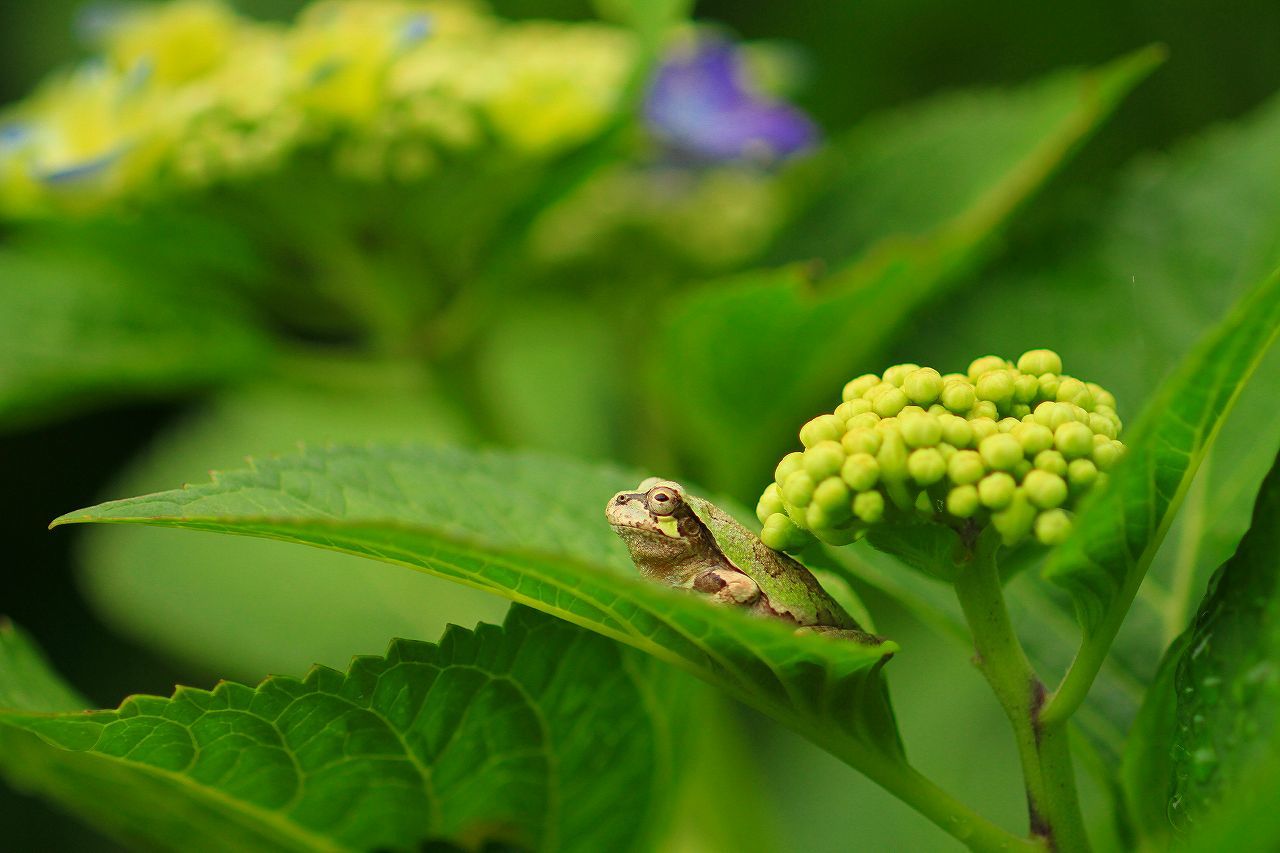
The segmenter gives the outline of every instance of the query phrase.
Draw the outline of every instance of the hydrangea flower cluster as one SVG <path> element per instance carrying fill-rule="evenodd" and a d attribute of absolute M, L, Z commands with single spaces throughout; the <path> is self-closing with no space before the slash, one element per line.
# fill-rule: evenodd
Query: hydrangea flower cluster
<path fill-rule="evenodd" d="M 413 180 L 431 173 L 445 156 L 487 146 L 525 157 L 547 157 L 597 133 L 616 113 L 637 53 L 632 35 L 622 29 L 594 23 L 505 22 L 462 0 L 313 3 L 291 27 L 241 19 L 218 0 L 181 0 L 108 14 L 94 30 L 100 56 L 51 81 L 0 119 L 0 212 L 13 216 L 97 210 L 110 201 L 141 195 L 156 187 L 200 186 L 272 170 L 300 150 L 324 148 L 341 174 L 358 178 Z"/>
<path fill-rule="evenodd" d="M 1012 362 L 994 355 L 974 360 L 965 374 L 946 374 L 913 364 L 895 365 L 881 375 L 867 374 L 850 381 L 843 390 L 843 401 L 833 412 L 813 418 L 799 430 L 804 450 L 785 455 L 756 507 L 764 543 L 778 550 L 797 550 L 814 536 L 829 544 L 846 544 L 859 538 L 872 526 L 902 520 L 933 520 L 960 530 L 994 526 L 1007 546 L 1032 536 L 1044 545 L 1060 543 L 1072 530 L 1072 511 L 1084 494 L 1102 483 L 1125 452 L 1114 397 L 1101 386 L 1062 374 L 1062 359 L 1050 350 L 1031 350 Z"/>

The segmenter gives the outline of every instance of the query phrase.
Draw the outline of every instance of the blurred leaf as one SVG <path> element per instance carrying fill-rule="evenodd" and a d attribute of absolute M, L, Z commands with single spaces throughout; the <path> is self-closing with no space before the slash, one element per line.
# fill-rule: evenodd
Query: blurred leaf
<path fill-rule="evenodd" d="M 17 711 L 37 711 L 41 712 L 81 710 L 89 704 L 54 673 L 44 656 L 29 636 L 4 617 L 0 617 L 0 707 Z"/>
<path fill-rule="evenodd" d="M 620 486 L 636 482 L 635 474 L 565 459 L 518 454 L 418 447 L 336 449 L 259 462 L 250 470 L 220 474 L 210 484 L 110 503 L 61 517 L 55 524 L 89 521 L 150 524 L 235 533 L 300 542 L 405 565 L 526 603 L 677 664 L 795 728 L 874 778 L 903 770 L 900 748 L 879 667 L 896 646 L 797 635 L 780 621 L 755 618 L 640 579 L 620 542 L 602 518 L 605 502 Z"/>
<path fill-rule="evenodd" d="M 659 393 L 673 411 L 683 442 L 719 486 L 743 498 L 761 478 L 755 462 L 778 456 L 789 433 L 837 394 L 842 383 L 871 366 L 869 360 L 910 313 L 983 259 L 1000 227 L 1157 62 L 1158 54 L 1145 50 L 1100 70 L 1060 75 L 1011 95 L 987 95 L 988 112 L 977 113 L 969 106 L 956 110 L 955 125 L 940 121 L 944 107 L 927 106 L 929 137 L 906 147 L 914 156 L 886 162 L 862 152 L 877 167 L 869 172 L 888 180 L 930 173 L 928 164 L 938 158 L 965 172 L 948 154 L 956 134 L 985 134 L 993 127 L 1018 129 L 1005 135 L 1005 148 L 992 143 L 964 149 L 981 157 L 984 166 L 968 165 L 990 180 L 978 190 L 957 185 L 954 197 L 939 189 L 915 194 L 929 197 L 929 209 L 912 220 L 902 214 L 896 221 L 917 225 L 920 231 L 885 231 L 864 238 L 877 240 L 859 252 L 857 262 L 817 284 L 801 266 L 759 271 L 690 294 L 675 305 L 666 326 L 663 353 L 679 353 L 679 370 L 662 364 Z M 859 198 L 865 218 L 876 222 L 886 212 Z M 884 152 L 904 147 L 903 139 L 885 139 Z M 905 112 L 895 123 L 909 129 L 914 115 Z M 881 200 L 897 197 L 886 187 Z"/>
<path fill-rule="evenodd" d="M 441 836 L 467 843 L 496 838 L 539 849 L 590 851 L 643 849 L 666 798 L 670 737 L 659 709 L 672 702 L 663 668 L 600 637 L 526 608 L 514 607 L 502 627 L 481 624 L 474 632 L 452 627 L 438 644 L 397 639 L 384 657 L 357 657 L 346 674 L 317 666 L 302 680 L 274 676 L 254 688 L 223 681 L 212 692 L 180 687 L 171 698 L 133 696 L 114 711 L 42 713 L 27 709 L 0 710 L 0 763 L 19 780 L 132 845 L 177 850 L 335 850 L 414 849 L 426 839 Z M 23 658 L 37 655 L 21 635 L 0 633 L 0 649 Z M 27 673 L 0 670 L 0 697 L 8 694 Z"/>
<path fill-rule="evenodd" d="M 250 374 L 272 355 L 267 341 L 238 308 L 196 279 L 166 282 L 131 275 L 117 265 L 67 249 L 44 248 L 0 251 L 0 426 L 11 426 L 116 399 L 167 395 L 213 385 Z"/>
<path fill-rule="evenodd" d="M 507 607 L 503 599 L 416 573 L 392 571 L 351 555 L 292 548 L 277 542 L 169 530 L 154 531 L 118 526 L 85 530 L 80 555 L 82 587 L 100 614 L 116 629 L 163 654 L 201 665 L 201 671 L 255 680 L 269 673 L 300 671 L 315 662 L 341 668 L 353 653 L 380 651 L 391 637 L 428 638 L 438 636 L 448 621 L 460 624 L 499 620 Z M 163 433 L 110 487 L 113 494 L 141 494 L 177 483 L 203 480 L 210 468 L 238 467 L 249 452 L 260 457 L 295 451 L 300 443 L 318 447 L 334 442 L 457 441 L 468 434 L 458 414 L 414 365 L 314 357 L 288 362 L 290 381 L 265 380 L 221 393 Z"/>
<path fill-rule="evenodd" d="M 1172 744 L 1176 735 L 1177 697 L 1175 678 L 1178 665 L 1186 651 L 1188 638 L 1184 635 L 1173 644 L 1163 658 L 1141 708 L 1130 730 L 1130 736 L 1124 748 L 1121 774 L 1125 803 L 1130 821 L 1141 838 L 1151 843 L 1167 844 L 1170 831 L 1169 806 L 1173 772 Z"/>
<path fill-rule="evenodd" d="M 1257 497 L 1252 524 L 1234 556 L 1217 571 L 1194 622 L 1166 660 L 1140 717 L 1148 728 L 1138 732 L 1158 745 L 1132 754 L 1136 775 L 1148 785 L 1129 791 L 1149 813 L 1165 817 L 1162 836 L 1172 829 L 1184 835 L 1215 826 L 1214 813 L 1225 806 L 1234 811 L 1274 801 L 1251 784 L 1260 770 L 1275 777 L 1280 768 L 1280 702 L 1276 702 L 1280 684 L 1280 461 L 1278 457 Z M 1273 839 L 1280 831 L 1280 818 L 1272 810 L 1267 819 L 1253 824 Z"/>
<path fill-rule="evenodd" d="M 594 0 L 594 4 L 602 17 L 632 27 L 640 38 L 647 52 L 656 50 L 672 27 L 688 19 L 693 7 L 693 0 Z"/>
<path fill-rule="evenodd" d="M 871 527 L 866 534 L 867 541 L 877 550 L 893 555 L 915 569 L 935 579 L 950 582 L 954 580 L 957 569 L 957 559 L 964 552 L 960 538 L 955 531 L 943 525 L 924 521 Z"/>

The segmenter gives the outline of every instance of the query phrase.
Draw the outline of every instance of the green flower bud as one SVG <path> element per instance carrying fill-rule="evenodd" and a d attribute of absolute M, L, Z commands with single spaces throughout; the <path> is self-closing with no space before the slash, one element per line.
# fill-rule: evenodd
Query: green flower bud
<path fill-rule="evenodd" d="M 841 477 L 850 488 L 860 492 L 873 488 L 878 481 L 880 471 L 879 464 L 873 456 L 867 453 L 858 453 L 847 457 L 841 470 Z"/>
<path fill-rule="evenodd" d="M 1089 455 L 1093 448 L 1092 433 L 1086 425 L 1074 421 L 1060 425 L 1054 432 L 1054 442 L 1057 449 L 1067 458 L 1075 458 Z"/>
<path fill-rule="evenodd" d="M 1118 442 L 1109 441 L 1095 445 L 1092 450 L 1091 457 L 1097 469 L 1102 472 L 1108 471 L 1121 459 L 1121 453 L 1118 447 Z"/>
<path fill-rule="evenodd" d="M 1040 469 L 1034 469 L 1026 474 L 1023 486 L 1028 498 L 1033 505 L 1041 509 L 1051 509 L 1060 506 L 1066 499 L 1068 490 L 1066 482 L 1059 476 Z"/>
<path fill-rule="evenodd" d="M 879 449 L 881 442 L 881 435 L 876 429 L 858 429 L 849 431 L 842 437 L 841 442 L 842 447 L 848 455 L 861 454 L 875 454 Z"/>
<path fill-rule="evenodd" d="M 815 503 L 811 503 L 805 510 L 805 526 L 810 532 L 817 533 L 829 527 L 834 526 L 836 519 L 832 519 L 824 509 Z"/>
<path fill-rule="evenodd" d="M 871 411 L 854 416 L 848 420 L 845 425 L 846 430 L 851 431 L 862 429 L 873 429 L 878 426 L 881 420 L 880 416 Z"/>
<path fill-rule="evenodd" d="M 951 416 L 950 411 L 943 405 L 939 403 L 933 403 L 926 411 L 930 414 L 939 417 L 945 415 Z"/>
<path fill-rule="evenodd" d="M 839 418 L 832 414 L 824 414 L 816 417 L 805 424 L 801 429 L 799 435 L 801 442 L 807 449 L 823 441 L 838 441 L 845 430 L 845 425 Z"/>
<path fill-rule="evenodd" d="M 1073 491 L 1084 491 L 1094 484 L 1098 475 L 1097 467 L 1090 459 L 1080 458 L 1071 461 L 1067 467 L 1067 474 L 1069 485 Z"/>
<path fill-rule="evenodd" d="M 876 398 L 873 402 L 874 412 L 884 418 L 896 416 L 901 409 L 908 404 L 908 399 L 905 393 L 899 388 L 892 388 Z"/>
<path fill-rule="evenodd" d="M 1072 522 L 1069 514 L 1061 509 L 1052 509 L 1041 513 L 1036 518 L 1034 528 L 1037 540 L 1046 545 L 1056 545 L 1066 540 L 1072 531 Z"/>
<path fill-rule="evenodd" d="M 896 416 L 890 416 L 892 417 L 882 418 L 877 425 L 877 429 L 882 435 L 888 432 L 897 432 L 900 436 L 900 432 Z"/>
<path fill-rule="evenodd" d="M 785 508 L 778 485 L 771 482 L 764 491 L 757 504 L 756 514 L 759 521 L 764 524 L 770 516 L 785 512 Z"/>
<path fill-rule="evenodd" d="M 907 466 L 911 476 L 920 486 L 929 486 L 939 481 L 946 475 L 948 465 L 937 448 L 929 447 L 915 450 L 909 456 Z"/>
<path fill-rule="evenodd" d="M 900 419 L 904 416 L 917 415 L 922 415 L 926 414 L 925 409 L 920 406 L 912 404 L 908 404 L 902 408 L 896 417 Z"/>
<path fill-rule="evenodd" d="M 836 521 L 841 521 L 847 519 L 851 512 L 851 497 L 849 488 L 840 477 L 833 476 L 821 481 L 814 490 L 811 507 L 820 507 L 829 519 Z"/>
<path fill-rule="evenodd" d="M 1014 401 L 1021 404 L 1028 404 L 1035 400 L 1040 390 L 1037 376 L 1021 374 L 1014 379 Z"/>
<path fill-rule="evenodd" d="M 1016 481 L 1021 482 L 1025 479 L 1026 475 L 1033 470 L 1034 466 L 1030 460 L 1023 458 L 1017 462 L 1011 471 Z"/>
<path fill-rule="evenodd" d="M 882 382 L 878 382 L 877 384 L 864 391 L 863 398 L 873 402 L 877 398 L 887 391 L 892 390 L 895 386 L 890 383 Z"/>
<path fill-rule="evenodd" d="M 971 384 L 966 373 L 949 373 L 942 376 L 944 387 L 953 382 L 961 382 L 967 384 Z"/>
<path fill-rule="evenodd" d="M 1110 439 L 1115 439 L 1117 436 L 1115 427 L 1111 420 L 1104 416 L 1096 413 L 1091 413 L 1089 416 L 1088 425 L 1092 432 L 1098 435 L 1102 435 Z"/>
<path fill-rule="evenodd" d="M 1093 409 L 1095 402 L 1093 396 L 1082 381 L 1069 377 L 1063 377 L 1059 385 L 1056 396 L 1059 401 L 1072 403 L 1087 411 Z"/>
<path fill-rule="evenodd" d="M 904 509 L 910 509 L 911 499 L 903 485 L 909 474 L 907 468 L 908 450 L 896 428 L 884 432 L 882 445 L 876 457 L 880 467 L 881 479 L 889 496 L 895 504 Z"/>
<path fill-rule="evenodd" d="M 1095 406 L 1102 406 L 1114 410 L 1116 409 L 1116 401 L 1114 396 L 1101 386 L 1095 383 L 1089 382 L 1085 384 L 1094 398 L 1095 402 Z"/>
<path fill-rule="evenodd" d="M 775 481 L 779 486 L 784 483 L 789 476 L 794 472 L 802 469 L 804 460 L 803 453 L 799 451 L 795 451 L 789 453 L 784 456 L 775 469 L 774 477 Z"/>
<path fill-rule="evenodd" d="M 818 539 L 829 545 L 840 546 L 849 544 L 857 540 L 862 532 L 862 528 L 855 524 L 849 524 L 823 528 L 815 533 Z"/>
<path fill-rule="evenodd" d="M 1010 414 L 1015 418 L 1020 420 L 1029 416 L 1031 412 L 1031 409 L 1029 405 L 1022 403 L 1015 403 L 1010 408 Z"/>
<path fill-rule="evenodd" d="M 932 368 L 920 368 L 909 374 L 905 379 L 902 388 L 912 402 L 923 406 L 931 404 L 938 399 L 943 387 L 942 379 L 939 373 Z"/>
<path fill-rule="evenodd" d="M 1046 349 L 1034 349 L 1024 353 L 1017 359 L 1017 367 L 1022 373 L 1037 376 L 1046 373 L 1057 374 L 1061 373 L 1062 367 L 1061 357 L 1054 351 Z"/>
<path fill-rule="evenodd" d="M 970 419 L 986 418 L 994 422 L 997 420 L 999 414 L 997 405 L 993 401 L 979 400 L 971 409 L 968 414 Z"/>
<path fill-rule="evenodd" d="M 977 485 L 977 490 L 982 504 L 990 509 L 997 510 L 1008 506 L 1016 490 L 1016 484 L 1012 476 L 1003 472 L 995 472 L 984 477 Z"/>
<path fill-rule="evenodd" d="M 860 398 L 855 398 L 841 403 L 835 410 L 835 416 L 846 422 L 854 416 L 872 411 L 872 406 L 870 401 Z"/>
<path fill-rule="evenodd" d="M 833 441 L 822 441 L 810 448 L 804 452 L 804 468 L 817 483 L 838 473 L 845 460 L 845 453 L 840 443 Z"/>
<path fill-rule="evenodd" d="M 1005 359 L 992 355 L 988 355 L 974 360 L 969 366 L 967 373 L 969 380 L 976 383 L 979 377 L 991 371 L 1000 370 L 1006 370 L 1009 366 Z"/>
<path fill-rule="evenodd" d="M 916 496 L 914 503 L 916 510 L 920 513 L 930 516 L 935 514 L 936 508 L 930 496 L 927 491 L 920 491 Z"/>
<path fill-rule="evenodd" d="M 871 524 L 880 521 L 884 514 L 885 504 L 883 495 L 877 491 L 866 491 L 856 495 L 853 501 L 853 510 L 855 515 L 864 522 Z"/>
<path fill-rule="evenodd" d="M 997 470 L 1010 470 L 1023 456 L 1023 451 L 1020 443 L 1009 434 L 998 433 L 986 437 L 979 443 L 979 452 L 984 462 L 989 468 Z"/>
<path fill-rule="evenodd" d="M 790 506 L 801 508 L 807 507 L 811 500 L 816 485 L 812 477 L 804 469 L 790 474 L 781 487 L 781 494 L 785 503 Z"/>
<path fill-rule="evenodd" d="M 998 434 L 998 427 L 996 423 L 992 418 L 986 417 L 976 417 L 968 421 L 971 430 L 973 434 L 973 443 L 976 445 L 989 436 Z"/>
<path fill-rule="evenodd" d="M 1065 423 L 1072 422 L 1074 419 L 1070 404 L 1061 403 L 1052 401 L 1046 401 L 1037 405 L 1034 411 L 1034 417 L 1037 422 L 1053 430 Z"/>
<path fill-rule="evenodd" d="M 1026 455 L 1032 457 L 1044 450 L 1051 448 L 1054 440 L 1054 434 L 1048 427 L 1034 421 L 1030 423 L 1021 423 L 1011 433 L 1020 443 Z"/>
<path fill-rule="evenodd" d="M 1000 405 L 1011 401 L 1014 393 L 1014 383 L 1013 379 L 1007 370 L 991 370 L 978 377 L 975 384 L 976 393 L 980 400 L 988 400 Z"/>
<path fill-rule="evenodd" d="M 977 483 L 987 472 L 979 452 L 972 450 L 958 450 L 951 458 L 948 463 L 948 475 L 952 482 L 958 485 Z"/>
<path fill-rule="evenodd" d="M 1067 462 L 1061 453 L 1052 449 L 1041 452 L 1034 457 L 1035 468 L 1060 476 L 1064 476 L 1068 469 Z"/>
<path fill-rule="evenodd" d="M 1024 492 L 1020 490 L 1016 490 L 1006 508 L 992 514 L 992 524 L 1001 535 L 1003 543 L 1008 546 L 1012 546 L 1024 538 L 1032 529 L 1037 513 Z"/>
<path fill-rule="evenodd" d="M 796 549 L 804 544 L 806 538 L 803 531 L 785 514 L 776 513 L 769 516 L 763 523 L 763 528 L 760 535 L 761 541 L 768 547 L 777 551 Z"/>
<path fill-rule="evenodd" d="M 881 380 L 880 377 L 873 374 L 865 374 L 852 380 L 845 385 L 842 392 L 842 400 L 847 401 L 861 397 L 870 388 L 880 384 Z"/>
<path fill-rule="evenodd" d="M 906 377 L 912 373 L 920 369 L 919 365 L 911 363 L 905 363 L 890 367 L 884 371 L 883 377 L 883 381 L 899 387 L 903 386 Z"/>
<path fill-rule="evenodd" d="M 970 446 L 974 440 L 974 433 L 969 421 L 964 418 L 954 415 L 939 417 L 942 433 L 942 439 L 948 444 L 956 448 L 964 448 Z"/>
<path fill-rule="evenodd" d="M 954 487 L 948 494 L 946 501 L 947 512 L 958 518 L 970 518 L 975 515 L 980 507 L 980 501 L 978 491 L 974 485 L 968 484 Z"/>
<path fill-rule="evenodd" d="M 1040 388 L 1039 396 L 1047 400 L 1056 400 L 1060 381 L 1059 377 L 1056 373 L 1048 372 L 1038 376 L 1038 381 Z"/>
<path fill-rule="evenodd" d="M 942 404 L 949 410 L 958 414 L 962 414 L 969 411 L 977 401 L 976 391 L 972 385 L 966 380 L 951 382 L 945 385 L 941 393 Z"/>
<path fill-rule="evenodd" d="M 997 422 L 998 431 L 1002 433 L 1010 433 L 1015 428 L 1021 425 L 1021 423 L 1017 418 L 1011 417 L 1005 417 Z"/>
<path fill-rule="evenodd" d="M 941 425 L 936 417 L 923 413 L 913 414 L 899 415 L 899 425 L 902 436 L 907 445 L 914 448 L 923 447 L 930 447 L 937 444 L 941 440 L 942 434 Z"/>

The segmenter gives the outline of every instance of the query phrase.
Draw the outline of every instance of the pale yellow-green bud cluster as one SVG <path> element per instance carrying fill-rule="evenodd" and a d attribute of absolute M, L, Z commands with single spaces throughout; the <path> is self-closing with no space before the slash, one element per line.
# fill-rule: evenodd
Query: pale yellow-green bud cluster
<path fill-rule="evenodd" d="M 1102 387 L 1063 374 L 1061 358 L 1050 350 L 1031 350 L 1014 363 L 993 355 L 974 360 L 964 374 L 946 374 L 913 364 L 894 365 L 881 375 L 868 374 L 849 381 L 835 410 L 806 422 L 798 434 L 805 449 L 785 455 L 757 505 L 764 543 L 777 550 L 796 550 L 812 535 L 829 544 L 847 544 L 862 536 L 871 525 L 926 518 L 960 529 L 993 525 L 1008 546 L 1032 536 L 1046 545 L 1059 543 L 1072 531 L 1072 510 L 1087 491 L 1101 484 L 1125 452 L 1114 397 Z"/>

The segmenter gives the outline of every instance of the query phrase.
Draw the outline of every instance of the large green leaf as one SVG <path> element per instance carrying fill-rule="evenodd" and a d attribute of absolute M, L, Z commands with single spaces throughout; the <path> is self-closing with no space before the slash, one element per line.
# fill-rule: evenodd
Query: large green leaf
<path fill-rule="evenodd" d="M 755 272 L 696 291 L 674 304 L 658 354 L 657 385 L 691 452 L 719 486 L 743 496 L 761 482 L 767 459 L 775 458 L 799 423 L 830 403 L 845 380 L 876 366 L 869 361 L 910 313 L 984 258 L 994 236 L 1016 210 L 1152 68 L 1159 55 L 1146 50 L 1099 70 L 1059 75 L 1015 93 L 956 96 L 881 122 L 861 136 L 848 154 L 859 165 L 844 177 L 850 197 L 841 202 L 857 208 L 847 219 L 849 252 L 835 258 L 855 260 L 828 279 L 815 281 L 807 267 L 789 267 Z M 949 181 L 929 182 L 940 162 Z M 980 182 L 955 176 L 978 175 Z"/>
<path fill-rule="evenodd" d="M 296 456 L 260 461 L 250 470 L 218 474 L 210 484 L 110 503 L 61 517 L 55 524 L 89 521 L 141 523 L 245 534 L 305 543 L 406 565 L 529 604 L 683 666 L 793 726 L 864 768 L 900 758 L 897 736 L 878 669 L 896 647 L 888 642 L 869 644 L 796 635 L 783 624 L 713 607 L 709 603 L 640 579 L 602 515 L 611 493 L 634 485 L 636 477 L 620 470 L 541 456 L 426 447 L 313 449 Z"/>
<path fill-rule="evenodd" d="M 1256 786 L 1261 777 L 1280 777 L 1280 608 L 1280 461 L 1278 457 L 1257 497 L 1252 524 L 1234 556 L 1217 571 L 1192 625 L 1161 666 L 1164 676 L 1156 682 L 1144 708 L 1142 738 L 1156 741 L 1151 748 L 1130 753 L 1133 781 L 1129 792 L 1140 810 L 1167 816 L 1163 825 L 1153 821 L 1154 829 L 1194 836 L 1205 827 L 1217 837 L 1223 821 L 1215 815 L 1226 807 L 1228 816 L 1255 813 L 1249 818 L 1259 850 L 1274 845 L 1263 840 L 1280 838 L 1280 825 L 1269 790 Z"/>
<path fill-rule="evenodd" d="M 211 691 L 180 687 L 172 698 L 131 696 L 116 711 L 47 712 L 53 700 L 0 710 L 0 766 L 24 787 L 33 788 L 131 845 L 178 850 L 411 850 L 432 837 L 474 843 L 490 837 L 537 849 L 586 851 L 642 849 L 662 817 L 672 755 L 668 713 L 679 712 L 680 694 L 670 692 L 670 670 L 598 636 L 526 608 L 515 607 L 502 627 L 481 624 L 474 632 L 452 627 L 438 644 L 395 640 L 385 657 L 357 657 L 346 674 L 317 666 L 302 680 L 274 676 L 254 688 L 224 681 Z M 0 669 L 0 699 L 54 676 L 37 668 L 36 652 L 21 634 L 0 632 L 0 655 L 36 662 L 24 669 Z"/>

